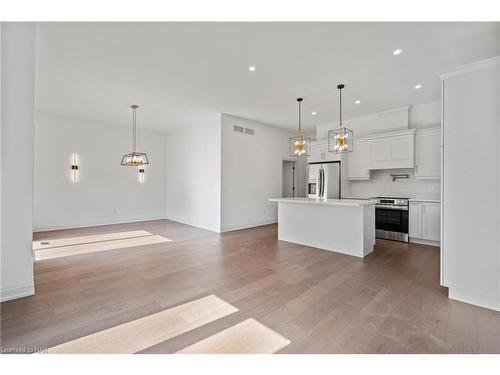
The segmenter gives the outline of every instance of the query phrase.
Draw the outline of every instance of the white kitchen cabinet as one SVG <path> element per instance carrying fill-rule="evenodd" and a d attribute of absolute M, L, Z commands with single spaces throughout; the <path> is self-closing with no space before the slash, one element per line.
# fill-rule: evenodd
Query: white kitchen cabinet
<path fill-rule="evenodd" d="M 377 169 L 389 169 L 414 168 L 414 129 L 401 131 L 370 136 L 368 139 L 370 146 L 369 168 L 374 170 Z"/>
<path fill-rule="evenodd" d="M 420 202 L 410 202 L 409 207 L 409 238 L 422 238 L 422 210 Z"/>
<path fill-rule="evenodd" d="M 410 201 L 409 210 L 409 236 L 411 242 L 420 242 L 434 245 L 438 245 L 440 238 L 440 203 L 424 201 Z"/>
<path fill-rule="evenodd" d="M 324 161 L 325 159 L 326 154 L 327 150 L 327 144 L 324 142 L 311 142 L 310 149 L 310 156 L 308 161 L 309 163 L 316 162 Z"/>
<path fill-rule="evenodd" d="M 363 141 L 355 141 L 353 145 L 353 152 L 347 153 L 347 178 L 350 180 L 368 180 L 370 177 L 369 163 L 370 159 L 370 145 L 368 141 Z"/>
<path fill-rule="evenodd" d="M 441 208 L 439 203 L 422 203 L 422 238 L 426 240 L 435 241 L 440 241 L 440 212 Z"/>
<path fill-rule="evenodd" d="M 418 130 L 415 135 L 415 177 L 419 179 L 439 179 L 441 174 L 441 128 L 431 128 Z"/>
<path fill-rule="evenodd" d="M 328 142 L 325 140 L 320 140 L 322 141 L 311 142 L 311 154 L 308 160 L 309 163 L 316 162 L 321 162 L 336 161 L 341 160 L 341 154 L 332 153 L 328 152 Z"/>

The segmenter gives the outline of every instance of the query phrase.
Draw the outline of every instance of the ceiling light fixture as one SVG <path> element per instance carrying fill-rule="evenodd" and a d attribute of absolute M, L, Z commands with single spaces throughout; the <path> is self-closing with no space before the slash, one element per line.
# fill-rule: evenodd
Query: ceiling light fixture
<path fill-rule="evenodd" d="M 135 104 L 130 106 L 133 113 L 133 134 L 132 153 L 126 154 L 122 157 L 121 166 L 125 166 L 139 167 L 150 163 L 149 162 L 146 153 L 137 152 L 136 147 L 136 111 L 139 106 Z"/>
<path fill-rule="evenodd" d="M 355 103 L 356 104 L 361 104 L 361 101 L 360 100 L 356 100 Z"/>
<path fill-rule="evenodd" d="M 249 71 L 254 72 L 256 69 L 256 67 L 254 66 L 249 66 L 248 69 Z"/>
<path fill-rule="evenodd" d="M 402 53 L 402 50 L 401 49 L 397 49 L 393 51 L 393 55 L 398 55 Z"/>
<path fill-rule="evenodd" d="M 415 89 L 417 89 L 417 90 L 422 88 L 422 85 L 421 84 L 417 84 L 416 86 L 415 84 Z"/>
<path fill-rule="evenodd" d="M 304 98 L 297 98 L 298 106 L 298 129 L 297 136 L 289 138 L 289 152 L 290 156 L 298 157 L 305 156 L 310 156 L 310 145 L 311 139 L 303 134 L 301 128 L 301 104 Z"/>
<path fill-rule="evenodd" d="M 314 111 L 312 113 L 313 117 L 314 116 L 318 113 Z"/>
<path fill-rule="evenodd" d="M 339 84 L 337 87 L 339 91 L 340 102 L 340 118 L 339 123 L 337 129 L 331 130 L 328 133 L 328 151 L 336 153 L 353 152 L 353 130 L 343 127 L 342 116 L 342 89 L 346 86 L 343 84 Z"/>

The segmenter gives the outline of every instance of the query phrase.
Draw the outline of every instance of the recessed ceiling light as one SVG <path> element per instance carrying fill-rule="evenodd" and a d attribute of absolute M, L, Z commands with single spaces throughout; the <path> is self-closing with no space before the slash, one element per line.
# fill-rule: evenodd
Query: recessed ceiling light
<path fill-rule="evenodd" d="M 421 84 L 417 84 L 416 86 L 415 84 L 415 89 L 419 89 L 423 87 L 422 86 Z"/>
<path fill-rule="evenodd" d="M 318 113 L 314 111 L 312 113 L 313 117 L 314 116 Z"/>
<path fill-rule="evenodd" d="M 360 100 L 356 100 L 355 103 L 356 104 L 361 104 L 361 101 Z"/>
<path fill-rule="evenodd" d="M 401 49 L 397 49 L 393 51 L 393 55 L 398 55 L 402 53 L 402 50 Z"/>
<path fill-rule="evenodd" d="M 249 65 L 248 70 L 252 72 L 256 70 L 256 67 L 254 66 L 250 66 Z"/>

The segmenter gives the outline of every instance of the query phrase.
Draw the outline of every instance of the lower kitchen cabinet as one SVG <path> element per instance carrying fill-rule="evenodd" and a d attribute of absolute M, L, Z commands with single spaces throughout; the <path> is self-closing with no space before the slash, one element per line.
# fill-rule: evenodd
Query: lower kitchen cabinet
<path fill-rule="evenodd" d="M 440 203 L 420 201 L 412 202 L 410 200 L 409 211 L 409 236 L 411 242 L 420 242 L 439 246 L 440 236 Z"/>

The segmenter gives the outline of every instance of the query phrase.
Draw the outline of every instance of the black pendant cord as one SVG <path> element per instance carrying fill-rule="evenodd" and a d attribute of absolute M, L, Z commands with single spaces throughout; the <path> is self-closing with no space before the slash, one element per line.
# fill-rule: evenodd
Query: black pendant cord
<path fill-rule="evenodd" d="M 133 108 L 133 152 L 136 152 L 136 108 Z"/>
<path fill-rule="evenodd" d="M 344 84 L 340 84 L 336 87 L 339 89 L 340 93 L 339 97 L 340 111 L 340 118 L 339 127 L 342 127 L 343 123 L 342 125 L 342 90 L 345 86 Z"/>
<path fill-rule="evenodd" d="M 297 98 L 298 106 L 298 126 L 299 134 L 301 134 L 301 102 L 304 100 L 301 98 Z"/>

